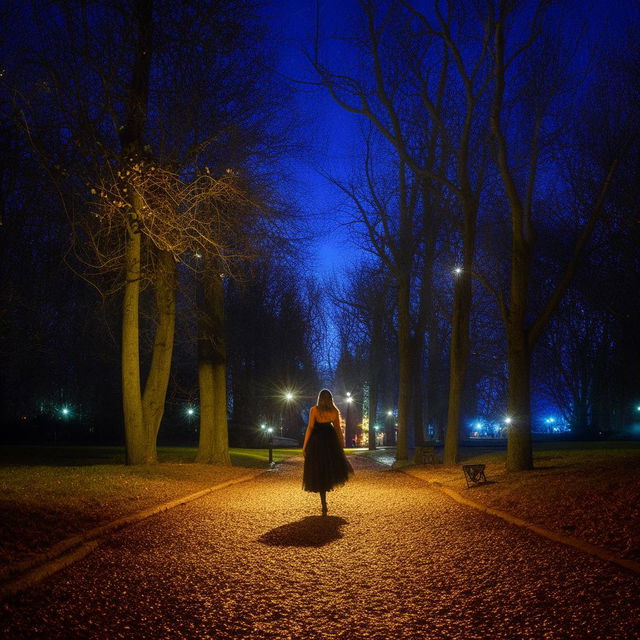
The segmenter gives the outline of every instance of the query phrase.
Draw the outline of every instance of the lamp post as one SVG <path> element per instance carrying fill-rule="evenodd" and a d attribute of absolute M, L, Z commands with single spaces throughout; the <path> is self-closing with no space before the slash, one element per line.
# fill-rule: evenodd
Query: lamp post
<path fill-rule="evenodd" d="M 347 392 L 346 397 L 347 408 L 346 412 L 345 427 L 345 446 L 349 445 L 349 439 L 348 439 L 351 434 L 350 425 L 350 407 L 353 401 L 353 396 L 352 398 L 351 392 Z"/>
<path fill-rule="evenodd" d="M 273 428 L 269 427 L 265 424 L 261 424 L 261 430 L 267 433 L 268 455 L 268 460 L 269 466 L 273 466 Z"/>

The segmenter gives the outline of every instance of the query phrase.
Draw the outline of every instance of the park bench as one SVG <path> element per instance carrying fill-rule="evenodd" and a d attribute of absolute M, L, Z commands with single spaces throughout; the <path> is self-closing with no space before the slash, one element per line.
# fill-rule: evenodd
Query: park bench
<path fill-rule="evenodd" d="M 469 465 L 463 465 L 462 467 L 467 485 L 467 488 L 470 488 L 473 483 L 473 485 L 487 482 L 487 479 L 485 475 L 485 464 L 471 464 Z"/>
<path fill-rule="evenodd" d="M 438 462 L 435 451 L 435 445 L 429 444 L 425 444 L 416 446 L 415 455 L 414 460 L 416 464 L 431 464 L 435 466 Z"/>

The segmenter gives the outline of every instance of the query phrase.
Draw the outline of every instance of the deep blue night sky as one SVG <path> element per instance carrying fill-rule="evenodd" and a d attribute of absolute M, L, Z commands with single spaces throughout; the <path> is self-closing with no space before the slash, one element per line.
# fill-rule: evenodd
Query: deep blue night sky
<path fill-rule="evenodd" d="M 302 121 L 301 139 L 308 145 L 303 156 L 290 158 L 289 167 L 294 177 L 293 193 L 301 212 L 310 223 L 312 233 L 317 230 L 319 237 L 311 246 L 307 257 L 311 269 L 320 277 L 338 275 L 343 268 L 358 260 L 361 255 L 355 246 L 341 211 L 346 205 L 344 198 L 325 178 L 322 173 L 344 178 L 358 169 L 357 157 L 361 139 L 359 132 L 361 119 L 345 112 L 331 99 L 326 90 L 312 85 L 317 79 L 306 55 L 313 50 L 316 27 L 319 23 L 321 56 L 343 65 L 353 62 L 353 53 L 338 39 L 350 32 L 358 18 L 359 0 L 272 0 L 266 4 L 265 14 L 276 41 L 279 72 L 295 83 L 296 97 L 291 109 L 296 109 Z M 596 42 L 615 42 L 615 34 L 623 32 L 629 15 L 640 10 L 640 6 L 632 0 L 569 0 L 561 4 L 563 28 L 580 36 L 585 53 Z M 415 2 L 415 7 L 427 9 L 432 1 Z"/>

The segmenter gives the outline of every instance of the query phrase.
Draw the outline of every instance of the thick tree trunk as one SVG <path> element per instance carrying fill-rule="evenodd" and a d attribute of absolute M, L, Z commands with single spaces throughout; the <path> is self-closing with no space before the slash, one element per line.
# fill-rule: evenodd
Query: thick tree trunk
<path fill-rule="evenodd" d="M 457 461 L 461 422 L 463 393 L 465 386 L 470 346 L 469 330 L 472 301 L 472 270 L 475 250 L 476 224 L 478 205 L 471 192 L 466 171 L 464 169 L 461 180 L 465 186 L 465 195 L 462 202 L 464 220 L 463 229 L 463 257 L 462 272 L 457 276 L 452 317 L 452 333 L 450 351 L 450 378 L 447 421 L 443 459 L 445 465 L 454 465 Z M 466 160 L 462 164 L 466 168 Z"/>
<path fill-rule="evenodd" d="M 200 423 L 199 445 L 196 459 L 198 463 L 231 465 L 229 453 L 226 396 L 226 349 L 224 333 L 224 290 L 222 280 L 215 269 L 209 269 L 207 273 L 207 280 L 204 284 L 204 294 L 203 307 L 200 312 L 200 332 L 198 349 L 199 361 Z"/>
<path fill-rule="evenodd" d="M 369 425 L 368 440 L 368 450 L 376 450 L 376 430 L 373 428 L 376 427 L 378 395 L 378 383 L 377 376 L 373 376 L 369 388 L 369 410 L 368 421 Z"/>
<path fill-rule="evenodd" d="M 142 401 L 147 443 L 147 461 L 152 462 L 157 461 L 157 436 L 164 411 L 166 395 L 169 381 L 174 341 L 176 306 L 176 265 L 173 256 L 167 252 L 159 252 L 155 286 L 158 322 L 155 335 L 150 369 L 146 382 Z"/>
<path fill-rule="evenodd" d="M 199 390 L 200 394 L 199 413 L 200 426 L 199 431 L 199 445 L 196 458 L 196 462 L 203 463 L 211 463 L 210 454 L 214 449 L 214 430 L 212 426 L 215 422 L 214 379 L 213 364 L 210 359 L 206 359 L 199 356 L 198 375 Z"/>
<path fill-rule="evenodd" d="M 533 468 L 531 429 L 530 367 L 530 355 L 525 331 L 519 326 L 510 326 L 508 338 L 508 365 L 509 369 L 508 390 L 508 415 L 510 422 L 507 427 L 507 471 L 518 471 L 529 470 Z"/>
<path fill-rule="evenodd" d="M 407 429 L 411 388 L 411 358 L 412 360 L 410 333 L 410 276 L 406 275 L 398 279 L 398 330 L 399 364 L 398 416 L 398 428 L 397 432 L 396 461 L 406 461 L 408 457 L 408 450 Z"/>
<path fill-rule="evenodd" d="M 450 351 L 450 371 L 449 394 L 447 421 L 445 436 L 443 463 L 449 466 L 454 465 L 457 461 L 461 420 L 461 408 L 467 369 L 469 349 L 469 324 L 471 305 L 471 280 L 470 273 L 463 269 L 463 273 L 458 276 L 454 297 L 454 307 L 452 317 L 452 333 Z"/>
<path fill-rule="evenodd" d="M 412 405 L 411 418 L 413 427 L 415 447 L 421 445 L 425 441 L 424 419 L 423 376 L 424 327 L 418 326 L 412 341 L 412 351 L 413 355 L 412 362 Z"/>
<path fill-rule="evenodd" d="M 139 304 L 141 269 L 141 234 L 128 230 L 126 244 L 126 276 L 122 308 L 122 386 L 126 455 L 126 464 L 143 464 L 147 462 L 147 451 L 141 392 L 139 336 Z"/>
<path fill-rule="evenodd" d="M 141 206 L 140 197 L 134 194 L 130 203 L 130 213 L 126 231 L 125 266 L 125 283 L 122 314 L 122 385 L 126 456 L 126 464 L 144 464 L 150 462 L 141 391 L 139 333 L 139 308 L 142 242 L 139 226 Z M 148 106 L 149 81 L 152 41 L 152 0 L 137 0 L 133 6 L 138 35 L 124 122 L 119 130 L 122 157 L 126 158 L 131 154 L 136 155 L 143 147 L 143 138 Z"/>

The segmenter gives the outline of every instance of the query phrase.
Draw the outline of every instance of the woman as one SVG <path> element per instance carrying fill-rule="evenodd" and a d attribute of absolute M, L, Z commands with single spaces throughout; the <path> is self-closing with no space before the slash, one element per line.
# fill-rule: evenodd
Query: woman
<path fill-rule="evenodd" d="M 353 470 L 343 452 L 344 440 L 340 424 L 340 413 L 334 404 L 331 392 L 324 388 L 319 394 L 316 406 L 311 407 L 303 447 L 304 462 L 303 487 L 305 491 L 320 493 L 323 516 L 327 514 L 326 492 L 344 484 Z"/>

